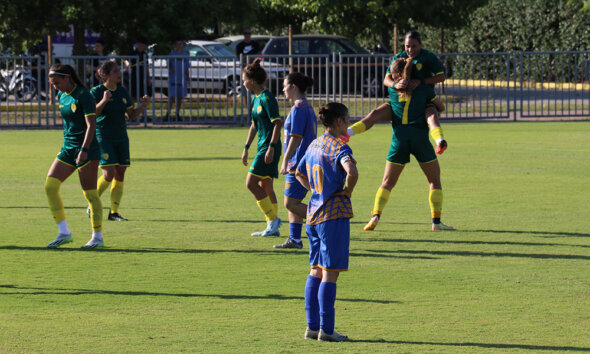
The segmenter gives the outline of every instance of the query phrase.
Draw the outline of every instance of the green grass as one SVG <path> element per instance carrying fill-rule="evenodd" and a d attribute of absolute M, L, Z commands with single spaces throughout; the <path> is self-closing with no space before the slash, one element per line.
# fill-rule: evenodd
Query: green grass
<path fill-rule="evenodd" d="M 263 219 L 245 185 L 246 168 L 239 161 L 248 128 L 171 130 L 130 130 L 133 165 L 128 171 L 121 213 L 131 220 L 125 223 L 104 222 L 105 249 L 85 252 L 79 249 L 90 237 L 90 226 L 77 176 L 70 177 L 60 189 L 75 242 L 55 251 L 43 248 L 58 234 L 48 209 L 43 187 L 47 169 L 61 146 L 61 131 L 0 131 L 0 352 L 352 352 L 423 352 L 590 351 L 590 235 L 588 177 L 590 173 L 590 122 L 444 124 L 449 148 L 440 159 L 445 195 L 443 221 L 456 227 L 457 232 L 431 233 L 426 181 L 415 160 L 407 166 L 391 196 L 378 229 L 369 233 L 360 231 L 369 216 L 375 192 L 381 180 L 391 133 L 389 126 L 381 125 L 351 140 L 361 177 L 352 198 L 356 216 L 352 221 L 350 269 L 339 277 L 335 327 L 353 340 L 347 343 L 322 343 L 302 340 L 305 327 L 303 289 L 308 271 L 306 238 L 304 251 L 273 250 L 272 246 L 285 238 L 251 238 L 249 234 L 264 227 Z M 282 195 L 282 177 L 274 184 L 278 195 Z M 280 216 L 286 220 L 286 210 L 280 207 Z"/>

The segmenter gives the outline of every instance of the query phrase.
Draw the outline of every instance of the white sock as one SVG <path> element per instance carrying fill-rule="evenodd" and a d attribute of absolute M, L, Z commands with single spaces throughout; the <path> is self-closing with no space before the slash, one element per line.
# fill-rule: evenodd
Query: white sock
<path fill-rule="evenodd" d="M 354 135 L 354 131 L 350 128 L 347 128 L 347 132 L 349 136 L 353 136 Z"/>
<path fill-rule="evenodd" d="M 64 220 L 58 223 L 57 224 L 59 231 L 60 234 L 66 234 L 68 235 L 72 233 L 68 227 L 67 222 L 68 221 Z"/>
<path fill-rule="evenodd" d="M 92 235 L 92 239 L 98 240 L 102 241 L 103 240 L 102 237 L 102 232 L 93 232 Z"/>
<path fill-rule="evenodd" d="M 439 138 L 440 139 L 437 139 L 436 143 L 438 144 L 436 145 L 440 144 L 440 142 L 444 140 L 443 138 Z"/>

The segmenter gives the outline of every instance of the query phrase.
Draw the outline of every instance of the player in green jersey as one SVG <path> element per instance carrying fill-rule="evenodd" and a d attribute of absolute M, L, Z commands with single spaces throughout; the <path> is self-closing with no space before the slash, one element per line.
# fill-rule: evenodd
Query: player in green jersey
<path fill-rule="evenodd" d="M 48 75 L 50 83 L 58 91 L 59 109 L 63 119 L 64 129 L 64 144 L 49 170 L 45 184 L 45 190 L 53 217 L 58 226 L 59 234 L 47 247 L 54 248 L 73 241 L 73 237 L 66 220 L 64 206 L 59 193 L 60 185 L 77 169 L 84 196 L 90 206 L 92 233 L 91 240 L 82 247 L 87 248 L 95 248 L 104 246 L 102 235 L 102 206 L 96 188 L 98 164 L 100 153 L 98 144 L 95 138 L 96 116 L 96 110 L 93 98 L 83 85 L 72 67 L 68 65 L 56 64 L 51 67 Z"/>
<path fill-rule="evenodd" d="M 267 228 L 260 232 L 255 232 L 251 236 L 280 236 L 279 228 L 282 222 L 277 216 L 278 208 L 277 199 L 273 187 L 273 179 L 278 178 L 278 168 L 281 151 L 281 143 L 280 138 L 282 122 L 278 109 L 278 104 L 273 94 L 264 87 L 267 77 L 265 70 L 260 65 L 261 58 L 257 58 L 243 70 L 242 77 L 245 88 L 253 95 L 251 105 L 252 109 L 251 114 L 252 121 L 242 155 L 242 162 L 244 166 L 248 166 L 248 149 L 258 133 L 257 153 L 249 170 L 246 180 L 246 186 L 254 196 L 260 209 L 267 219 Z"/>
<path fill-rule="evenodd" d="M 411 154 L 415 156 L 429 183 L 429 195 L 428 199 L 431 211 L 433 231 L 452 230 L 453 228 L 441 222 L 442 204 L 443 197 L 440 176 L 440 167 L 433 148 L 428 138 L 427 107 L 436 96 L 428 92 L 432 92 L 430 85 L 444 81 L 445 77 L 440 62 L 436 56 L 422 48 L 420 33 L 411 30 L 405 37 L 405 52 L 395 56 L 394 60 L 400 57 L 409 57 L 415 61 L 416 79 L 412 80 L 403 79 L 398 82 L 394 82 L 389 70 L 384 80 L 390 95 L 390 102 L 383 104 L 360 121 L 349 127 L 347 134 L 351 135 L 362 133 L 380 121 L 391 121 L 393 130 L 392 142 L 387 161 L 382 183 L 376 194 L 371 220 L 364 228 L 365 232 L 374 230 L 389 199 L 390 194 Z M 408 97 L 399 97 L 398 91 L 409 89 L 413 93 Z M 435 140 L 442 136 L 438 136 L 430 132 Z M 437 131 L 442 135 L 442 131 Z M 430 114 L 434 111 L 429 110 Z"/>
<path fill-rule="evenodd" d="M 91 89 L 91 93 L 96 101 L 96 111 L 98 116 L 96 134 L 101 149 L 101 160 L 99 166 L 102 170 L 102 175 L 98 181 L 98 193 L 101 197 L 112 182 L 110 193 L 110 208 L 108 220 L 115 221 L 128 221 L 118 213 L 123 191 L 125 172 L 130 163 L 129 139 L 127 132 L 126 119 L 135 120 L 149 105 L 150 98 L 146 95 L 141 98 L 139 106 L 135 108 L 129 93 L 125 87 L 121 86 L 121 71 L 119 65 L 114 61 L 106 61 L 99 67 L 99 74 L 103 83 Z"/>

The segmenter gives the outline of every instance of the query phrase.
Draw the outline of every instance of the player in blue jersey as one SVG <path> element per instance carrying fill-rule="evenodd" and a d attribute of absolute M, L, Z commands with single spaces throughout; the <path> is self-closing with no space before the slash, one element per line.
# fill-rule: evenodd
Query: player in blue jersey
<path fill-rule="evenodd" d="M 98 116 L 97 123 L 96 135 L 101 151 L 101 160 L 99 166 L 102 170 L 102 175 L 99 179 L 97 189 L 100 197 L 113 182 L 110 192 L 110 208 L 108 220 L 115 221 L 127 221 L 127 219 L 121 216 L 118 211 L 123 194 L 124 180 L 126 170 L 130 165 L 130 153 L 126 119 L 134 120 L 145 110 L 149 103 L 149 98 L 146 94 L 141 98 L 139 106 L 135 108 L 131 97 L 127 89 L 121 85 L 121 71 L 119 65 L 114 61 L 106 61 L 99 67 L 99 74 L 103 83 L 91 89 L 91 93 L 96 103 L 96 111 Z"/>
<path fill-rule="evenodd" d="M 309 257 L 311 269 L 305 288 L 305 306 L 307 317 L 307 327 L 304 338 L 325 341 L 346 341 L 348 337 L 339 333 L 334 330 L 335 316 L 336 283 L 340 272 L 348 269 L 350 230 L 350 218 L 354 217 L 350 198 L 358 179 L 358 173 L 351 149 L 339 138 L 346 133 L 349 119 L 348 109 L 340 103 L 329 103 L 319 110 L 319 117 L 325 128 L 324 134 L 313 141 L 298 165 L 296 175 L 301 184 L 312 192 L 306 215 L 306 230 L 310 245 Z"/>
<path fill-rule="evenodd" d="M 266 218 L 267 226 L 265 230 L 252 233 L 252 236 L 280 236 L 279 228 L 282 222 L 277 214 L 278 210 L 277 198 L 273 186 L 273 180 L 278 178 L 278 168 L 281 152 L 280 134 L 282 123 L 278 108 L 278 104 L 273 94 L 264 87 L 267 77 L 265 70 L 260 65 L 261 58 L 257 58 L 250 64 L 245 67 L 242 74 L 242 78 L 245 88 L 253 95 L 251 103 L 251 117 L 252 121 L 242 155 L 242 162 L 244 166 L 248 166 L 248 150 L 256 135 L 258 134 L 257 153 L 250 167 L 246 181 L 246 186 L 254 196 L 260 209 Z"/>
<path fill-rule="evenodd" d="M 45 190 L 51 212 L 59 230 L 58 236 L 47 247 L 54 248 L 73 241 L 72 234 L 67 224 L 64 207 L 59 192 L 62 183 L 77 170 L 84 196 L 90 205 L 92 233 L 91 240 L 82 247 L 85 248 L 95 248 L 104 246 L 102 235 L 102 205 L 96 189 L 98 164 L 100 156 L 99 146 L 95 138 L 96 116 L 96 108 L 92 96 L 83 85 L 72 67 L 68 65 L 56 64 L 51 67 L 48 75 L 50 83 L 58 91 L 59 109 L 63 119 L 64 129 L 64 144 L 49 170 L 45 184 Z"/>
<path fill-rule="evenodd" d="M 273 246 L 276 248 L 293 248 L 302 249 L 301 233 L 303 220 L 306 214 L 307 205 L 301 202 L 308 192 L 296 179 L 295 172 L 297 166 L 310 144 L 317 136 L 317 119 L 312 104 L 305 98 L 305 91 L 314 84 L 312 79 L 300 73 L 291 73 L 284 79 L 283 90 L 285 97 L 294 103 L 284 125 L 284 133 L 285 151 L 280 171 L 285 177 L 284 204 L 289 211 L 289 236 L 283 244 Z"/>

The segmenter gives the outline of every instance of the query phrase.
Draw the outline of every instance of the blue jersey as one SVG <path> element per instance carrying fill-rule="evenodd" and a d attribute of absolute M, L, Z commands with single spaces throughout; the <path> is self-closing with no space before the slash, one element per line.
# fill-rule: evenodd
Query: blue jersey
<path fill-rule="evenodd" d="M 299 162 L 303 157 L 308 147 L 317 136 L 317 119 L 313 108 L 306 98 L 301 99 L 296 101 L 285 121 L 284 128 L 284 150 L 286 151 L 292 136 L 297 136 L 302 137 L 300 144 L 295 152 L 288 161 L 287 170 L 292 174 L 295 170 Z"/>
<path fill-rule="evenodd" d="M 170 56 L 168 65 L 170 69 L 174 69 L 174 73 L 172 70 L 169 70 L 168 81 L 169 79 L 169 84 L 183 85 L 187 84 L 186 70 L 190 67 L 190 61 L 187 53 L 184 52 L 180 53 L 174 50 L 168 55 Z M 171 58 L 175 56 L 179 58 Z"/>
<path fill-rule="evenodd" d="M 346 176 L 346 172 L 342 166 L 346 161 L 354 161 L 351 148 L 336 137 L 327 134 L 323 134 L 312 142 L 297 168 L 297 174 L 308 180 L 311 187 L 312 195 L 308 204 L 306 220 L 307 224 L 314 225 L 330 220 L 354 217 L 350 198 L 343 196 L 333 196 L 333 194 L 343 190 Z"/>

